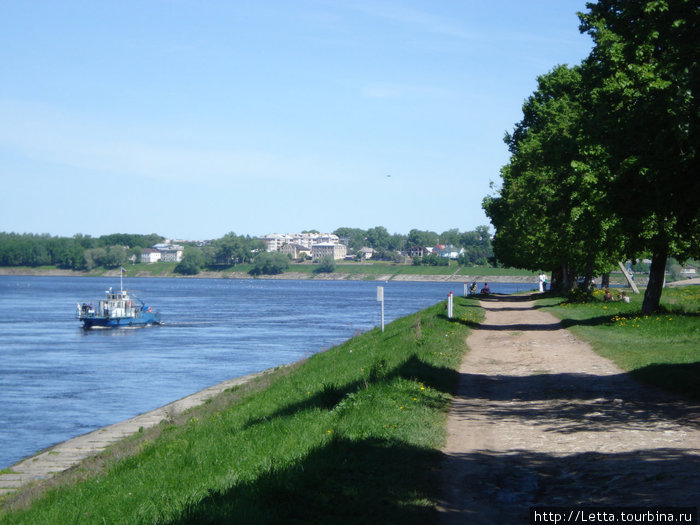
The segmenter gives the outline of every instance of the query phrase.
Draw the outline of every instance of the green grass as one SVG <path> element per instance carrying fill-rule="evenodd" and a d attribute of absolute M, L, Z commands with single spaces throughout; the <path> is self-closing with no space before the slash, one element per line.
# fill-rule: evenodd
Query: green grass
<path fill-rule="evenodd" d="M 549 297 L 538 301 L 538 305 L 543 306 L 560 318 L 565 326 L 590 343 L 598 353 L 612 360 L 621 368 L 640 381 L 689 396 L 700 400 L 700 286 L 665 288 L 662 297 L 662 311 L 653 315 L 645 316 L 640 314 L 643 296 L 632 294 L 630 303 L 614 302 L 603 302 L 601 290 L 596 291 L 593 296 L 576 301 L 568 300 L 558 297 Z"/>
<path fill-rule="evenodd" d="M 463 267 L 457 275 L 474 276 L 535 276 L 538 274 L 532 271 L 512 268 L 474 267 Z"/>
<path fill-rule="evenodd" d="M 462 297 L 455 299 L 455 317 L 464 322 L 452 322 L 444 317 L 444 303 L 388 324 L 383 334 L 377 328 L 294 366 L 280 370 L 267 377 L 265 388 L 247 387 L 235 389 L 188 413 L 182 422 L 164 422 L 156 429 L 160 435 L 152 438 L 148 430 L 122 442 L 97 460 L 95 469 L 84 466 L 60 477 L 55 487 L 30 498 L 19 496 L 5 498 L 0 523 L 58 524 L 63 523 L 427 523 L 435 522 L 434 502 L 440 491 L 436 469 L 441 457 L 439 449 L 444 442 L 447 410 L 458 379 L 458 368 L 466 348 L 467 324 L 481 321 L 483 314 L 474 301 Z"/>
<path fill-rule="evenodd" d="M 178 263 L 174 262 L 156 262 L 154 263 L 144 263 L 130 264 L 123 267 L 127 270 L 127 277 L 134 277 L 140 274 L 148 273 L 150 276 L 171 275 Z"/>
<path fill-rule="evenodd" d="M 411 264 L 400 264 L 382 261 L 374 262 L 338 262 L 334 273 L 352 276 L 364 276 L 367 280 L 372 280 L 379 276 L 389 275 L 393 277 L 397 275 L 408 275 L 447 276 L 455 274 L 459 276 L 535 276 L 536 272 L 510 268 L 470 267 L 459 267 L 455 261 L 450 261 L 450 266 L 415 266 Z M 127 264 L 123 267 L 127 270 L 127 277 L 145 276 L 149 277 L 178 277 L 174 270 L 178 263 L 172 262 Z M 246 263 L 233 266 L 214 266 L 202 269 L 203 272 L 211 271 L 220 273 L 223 278 L 229 277 L 234 273 L 247 273 L 253 268 L 253 264 Z M 291 263 L 287 272 L 307 274 L 312 278 L 319 265 L 311 263 Z M 16 270 L 25 270 L 30 273 L 43 271 L 48 272 L 59 269 L 55 266 L 45 266 L 33 268 L 16 266 Z M 113 273 L 119 269 L 96 268 L 84 274 L 91 276 L 104 276 L 108 271 Z"/>

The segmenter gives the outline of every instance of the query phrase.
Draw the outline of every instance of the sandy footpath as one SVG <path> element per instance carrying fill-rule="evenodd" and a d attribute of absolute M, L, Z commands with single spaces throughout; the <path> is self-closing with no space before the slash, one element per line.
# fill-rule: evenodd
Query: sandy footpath
<path fill-rule="evenodd" d="M 568 506 L 700 506 L 700 405 L 636 383 L 609 361 L 595 354 L 588 345 L 575 338 L 544 308 L 536 308 L 530 297 L 496 296 L 480 301 L 486 312 L 485 321 L 471 333 L 466 343 L 470 349 L 461 365 L 459 390 L 450 412 L 443 470 L 444 488 L 440 509 L 444 523 L 494 524 L 529 523 L 529 507 L 539 505 Z"/>

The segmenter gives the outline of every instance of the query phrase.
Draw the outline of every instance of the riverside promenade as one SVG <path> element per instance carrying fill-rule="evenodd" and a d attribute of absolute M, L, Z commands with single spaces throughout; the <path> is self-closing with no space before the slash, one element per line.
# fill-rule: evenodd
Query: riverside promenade
<path fill-rule="evenodd" d="M 700 498 L 700 403 L 635 382 L 612 362 L 596 354 L 591 347 L 563 327 L 559 320 L 535 304 L 536 294 L 528 296 L 492 296 L 479 302 L 486 312 L 485 321 L 473 329 L 466 342 L 469 349 L 461 365 L 459 386 L 449 416 L 443 469 L 444 499 L 439 506 L 444 524 L 528 523 L 532 506 L 657 507 L 665 506 L 698 507 Z"/>
<path fill-rule="evenodd" d="M 269 370 L 225 381 L 159 408 L 118 423 L 110 425 L 60 443 L 21 461 L 0 473 L 0 496 L 9 494 L 30 483 L 49 479 L 58 473 L 65 471 L 77 465 L 86 458 L 97 455 L 111 445 L 144 429 L 154 427 L 164 420 L 168 420 L 192 408 L 202 405 L 208 400 L 228 389 L 248 383 L 270 372 Z"/>

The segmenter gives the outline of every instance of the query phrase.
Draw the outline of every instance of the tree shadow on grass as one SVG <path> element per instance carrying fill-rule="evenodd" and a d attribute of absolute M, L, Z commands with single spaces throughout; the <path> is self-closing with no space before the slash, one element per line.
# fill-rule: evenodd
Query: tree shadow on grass
<path fill-rule="evenodd" d="M 380 440 L 351 441 L 340 437 L 316 449 L 293 465 L 272 466 L 250 481 L 233 482 L 230 488 L 209 492 L 205 497 L 188 505 L 177 518 L 167 522 L 174 525 L 234 523 L 247 524 L 397 524 L 458 523 L 462 524 L 527 523 L 530 506 L 687 506 L 697 505 L 700 482 L 695 473 L 700 465 L 696 451 L 689 449 L 659 449 L 614 453 L 583 452 L 566 455 L 517 450 L 501 453 L 485 450 L 446 456 L 437 451 Z M 430 503 L 437 503 L 438 511 Z"/>
<path fill-rule="evenodd" d="M 630 377 L 638 381 L 649 384 L 658 386 L 666 390 L 686 395 L 697 401 L 700 401 L 700 361 L 691 363 L 665 364 L 653 364 L 634 370 L 629 373 Z"/>
<path fill-rule="evenodd" d="M 365 440 L 353 441 L 337 438 L 314 450 L 296 464 L 289 466 L 272 466 L 253 480 L 236 483 L 229 489 L 209 493 L 204 499 L 188 506 L 179 518 L 171 521 L 172 524 L 217 524 L 221 523 L 262 524 L 341 524 L 378 523 L 415 524 L 436 523 L 437 513 L 428 503 L 439 498 L 440 484 L 435 466 L 440 464 L 442 457 L 441 452 L 379 440 Z"/>
<path fill-rule="evenodd" d="M 424 385 L 441 392 L 450 394 L 454 392 L 458 381 L 459 375 L 457 371 L 446 367 L 437 367 L 422 360 L 415 354 L 391 370 L 383 359 L 376 361 L 369 371 L 366 378 L 341 385 L 330 383 L 325 383 L 319 391 L 303 400 L 289 404 L 271 414 L 252 419 L 245 424 L 243 428 L 247 429 L 257 424 L 267 422 L 275 418 L 292 416 L 298 412 L 315 409 L 331 410 L 347 396 L 378 382 L 390 382 L 398 378 L 418 381 Z"/>

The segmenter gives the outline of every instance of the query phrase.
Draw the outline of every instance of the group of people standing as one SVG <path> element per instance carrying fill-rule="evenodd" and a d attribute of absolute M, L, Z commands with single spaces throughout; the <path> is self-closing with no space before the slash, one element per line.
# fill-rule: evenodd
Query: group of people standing
<path fill-rule="evenodd" d="M 539 292 L 546 292 L 547 288 L 548 280 L 549 282 L 548 277 L 545 273 L 541 273 L 538 277 L 539 283 Z"/>

